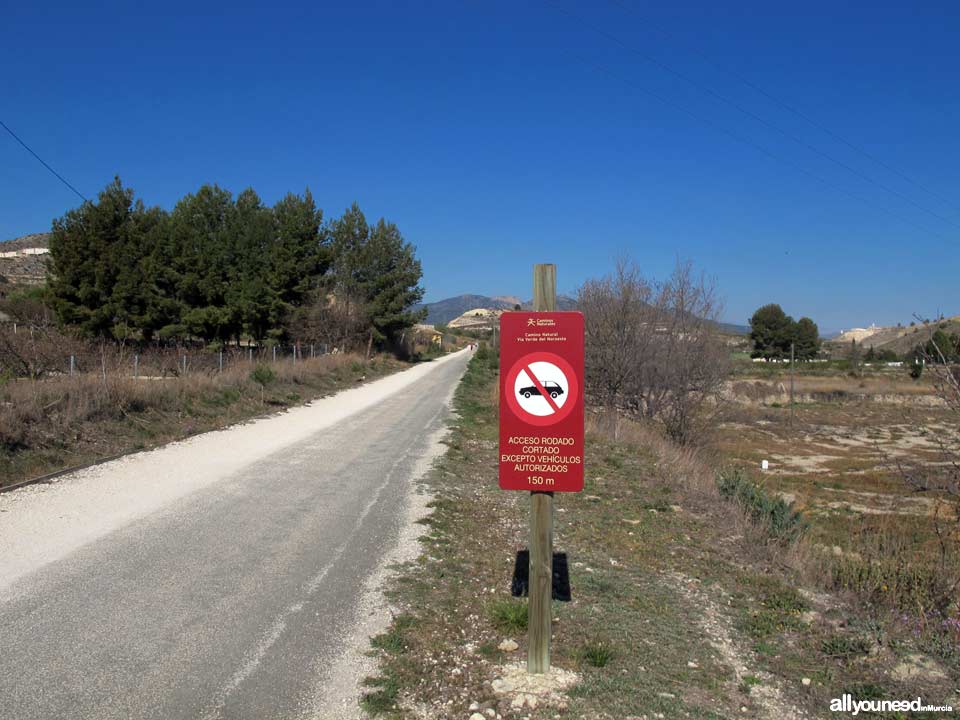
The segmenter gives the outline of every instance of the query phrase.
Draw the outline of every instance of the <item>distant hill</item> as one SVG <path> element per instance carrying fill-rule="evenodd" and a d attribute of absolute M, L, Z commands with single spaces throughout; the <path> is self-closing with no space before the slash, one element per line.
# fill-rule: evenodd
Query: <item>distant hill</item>
<path fill-rule="evenodd" d="M 857 328 L 845 332 L 829 343 L 834 350 L 843 353 L 848 351 L 854 338 L 863 349 L 873 348 L 878 351 L 882 349 L 892 350 L 899 355 L 909 354 L 917 345 L 925 345 L 939 328 L 949 334 L 960 334 L 960 315 L 929 322 L 914 322 L 913 324 L 882 327 Z"/>
<path fill-rule="evenodd" d="M 488 296 L 472 294 L 465 294 L 418 306 L 426 308 L 428 312 L 427 317 L 423 322 L 430 325 L 447 324 L 470 311 L 481 310 L 510 310 L 519 304 L 522 309 L 531 309 L 532 301 L 521 302 L 517 296 Z M 558 310 L 571 310 L 576 309 L 576 302 L 574 298 L 560 295 L 557 300 Z"/>
<path fill-rule="evenodd" d="M 716 325 L 719 331 L 722 333 L 730 335 L 749 335 L 751 330 L 749 326 L 723 322 L 717 322 Z"/>
<path fill-rule="evenodd" d="M 50 233 L 36 233 L 26 235 L 12 240 L 0 241 L 0 252 L 5 252 L 29 249 L 32 248 L 40 248 L 49 249 L 49 243 Z"/>
<path fill-rule="evenodd" d="M 2 294 L 16 286 L 32 286 L 45 284 L 46 278 L 46 259 L 48 255 L 50 233 L 36 233 L 0 243 L 0 277 L 4 278 Z"/>

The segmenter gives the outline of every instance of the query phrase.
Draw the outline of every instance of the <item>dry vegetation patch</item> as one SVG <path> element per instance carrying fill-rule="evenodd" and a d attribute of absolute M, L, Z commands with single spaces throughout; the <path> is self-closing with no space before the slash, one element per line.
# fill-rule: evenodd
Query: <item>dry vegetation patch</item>
<path fill-rule="evenodd" d="M 449 440 L 449 450 L 428 482 L 436 498 L 425 528 L 423 557 L 405 567 L 389 592 L 400 613 L 389 630 L 374 642 L 381 659 L 379 676 L 367 680 L 371 690 L 362 704 L 371 714 L 389 717 L 468 718 L 475 713 L 494 718 L 767 718 L 827 716 L 829 700 L 843 689 L 866 689 L 886 694 L 929 692 L 931 699 L 945 699 L 951 682 L 928 674 L 905 682 L 891 674 L 907 650 L 891 646 L 844 600 L 829 594 L 795 590 L 806 548 L 771 541 L 736 505 L 721 499 L 712 469 L 696 451 L 671 444 L 645 426 L 623 421 L 617 427 L 589 421 L 585 492 L 557 495 L 554 551 L 567 554 L 573 600 L 553 603 L 553 665 L 578 677 L 577 684 L 531 703 L 526 692 L 510 681 L 526 653 L 526 602 L 509 594 L 516 552 L 527 547 L 529 496 L 498 490 L 496 477 L 497 421 L 495 355 L 482 350 L 476 355 L 455 399 L 459 418 Z"/>
<path fill-rule="evenodd" d="M 0 486 L 122 453 L 151 447 L 294 405 L 408 366 L 385 355 L 368 360 L 358 355 L 340 354 L 290 361 L 236 362 L 222 370 L 191 370 L 179 375 L 133 377 L 130 371 L 89 372 L 70 375 L 45 375 L 35 379 L 9 379 L 0 386 Z"/>

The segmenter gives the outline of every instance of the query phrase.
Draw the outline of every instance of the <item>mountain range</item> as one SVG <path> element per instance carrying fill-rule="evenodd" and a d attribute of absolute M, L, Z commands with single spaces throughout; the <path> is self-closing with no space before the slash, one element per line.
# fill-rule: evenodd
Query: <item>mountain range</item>
<path fill-rule="evenodd" d="M 418 305 L 417 308 L 427 308 L 427 317 L 423 322 L 433 325 L 446 324 L 467 312 L 479 308 L 497 310 L 512 310 L 518 305 L 525 310 L 532 309 L 532 300 L 522 301 L 517 296 L 490 296 L 471 294 L 464 294 L 435 302 Z M 557 310 L 576 310 L 576 299 L 562 295 L 557 297 Z"/>
<path fill-rule="evenodd" d="M 417 308 L 427 308 L 427 317 L 423 322 L 430 325 L 447 324 L 474 309 L 510 310 L 519 305 L 524 310 L 532 310 L 532 300 L 521 302 L 517 296 L 489 296 L 474 294 L 464 294 L 431 303 L 421 304 Z M 749 326 L 721 322 L 717 324 L 721 332 L 734 335 L 749 335 Z M 557 310 L 577 310 L 576 298 L 560 295 L 557 299 Z"/>

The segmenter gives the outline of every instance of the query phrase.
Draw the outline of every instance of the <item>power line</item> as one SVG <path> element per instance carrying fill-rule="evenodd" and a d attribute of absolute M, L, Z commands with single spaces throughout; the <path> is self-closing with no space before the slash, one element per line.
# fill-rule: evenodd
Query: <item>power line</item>
<path fill-rule="evenodd" d="M 0 125 L 23 147 L 49 171 L 67 187 L 83 200 L 88 202 L 88 199 L 63 177 L 57 172 L 47 163 L 10 129 L 1 119 Z"/>
<path fill-rule="evenodd" d="M 960 230 L 960 224 L 916 202 L 907 195 L 872 178 L 846 163 L 835 158 L 802 139 L 783 129 L 733 100 L 664 63 L 653 56 L 629 45 L 616 36 L 590 23 L 583 18 L 562 8 L 558 7 L 549 2 L 546 3 L 565 13 L 582 25 L 613 42 L 629 52 L 633 53 L 662 70 L 678 78 L 776 132 L 867 182 L 903 200 L 918 209 Z"/>
<path fill-rule="evenodd" d="M 779 98 L 742 75 L 715 61 L 704 52 L 694 47 L 690 49 L 702 59 L 716 69 L 734 78 L 780 107 L 800 118 L 818 130 L 826 134 L 890 172 L 894 174 L 953 209 L 956 202 L 927 187 L 910 176 L 832 130 L 789 103 Z M 611 0 L 612 3 L 631 13 L 648 24 L 668 33 L 675 34 L 646 15 L 642 15 L 632 8 L 617 0 Z"/>
<path fill-rule="evenodd" d="M 614 72 L 605 66 L 587 59 L 574 53 L 569 53 L 573 57 L 594 69 L 633 88 L 737 141 L 753 148 L 764 155 L 822 184 L 826 187 L 859 201 L 923 232 L 948 240 L 942 233 L 919 224 L 900 214 L 831 182 L 819 175 L 775 153 L 764 146 L 749 139 L 689 109 Z"/>

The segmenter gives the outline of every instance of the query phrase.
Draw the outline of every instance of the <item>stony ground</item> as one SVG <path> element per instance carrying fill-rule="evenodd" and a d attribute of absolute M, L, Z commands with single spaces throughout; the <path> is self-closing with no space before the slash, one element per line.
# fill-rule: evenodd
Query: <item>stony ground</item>
<path fill-rule="evenodd" d="M 448 452 L 428 483 L 434 496 L 432 515 L 424 521 L 424 553 L 418 561 L 404 567 L 390 590 L 395 616 L 390 629 L 372 642 L 381 662 L 363 704 L 369 714 L 405 718 L 777 718 L 830 717 L 829 701 L 846 691 L 865 699 L 922 696 L 934 703 L 956 698 L 957 673 L 904 640 L 888 637 L 883 626 L 839 598 L 801 586 L 785 561 L 790 551 L 770 545 L 737 509 L 717 497 L 711 471 L 699 461 L 643 434 L 621 433 L 616 441 L 599 432 L 588 433 L 587 485 L 583 493 L 556 497 L 555 551 L 567 554 L 572 600 L 553 604 L 553 675 L 533 682 L 525 675 L 526 604 L 509 593 L 517 551 L 526 548 L 528 495 L 499 491 L 496 478 L 496 357 L 479 352 L 454 401 L 461 417 L 450 437 Z"/>

